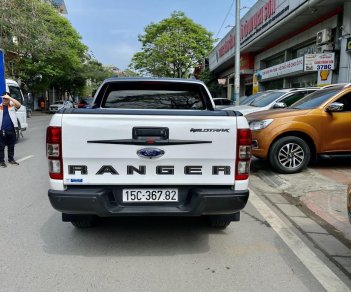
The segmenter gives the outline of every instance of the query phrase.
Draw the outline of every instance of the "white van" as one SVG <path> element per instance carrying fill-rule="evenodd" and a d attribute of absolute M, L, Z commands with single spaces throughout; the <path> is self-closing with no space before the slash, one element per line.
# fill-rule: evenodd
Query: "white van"
<path fill-rule="evenodd" d="M 23 94 L 20 88 L 18 83 L 15 81 L 10 79 L 6 79 L 6 92 L 9 92 L 11 95 L 11 97 L 17 100 L 21 103 L 21 107 L 16 111 L 16 114 L 18 122 L 18 129 L 16 129 L 16 135 L 17 141 L 23 132 L 21 131 L 25 131 L 28 127 L 27 120 L 27 113 L 26 108 L 24 105 L 24 99 Z"/>

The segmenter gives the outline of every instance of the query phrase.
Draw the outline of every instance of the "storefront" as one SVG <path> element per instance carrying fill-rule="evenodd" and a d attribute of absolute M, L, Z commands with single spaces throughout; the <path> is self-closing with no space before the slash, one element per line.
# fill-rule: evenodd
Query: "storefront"
<path fill-rule="evenodd" d="M 351 82 L 350 63 L 351 50 L 348 50 L 347 42 L 351 35 L 351 19 L 347 16 L 351 14 L 351 2 L 344 0 L 261 0 L 256 3 L 241 20 L 241 43 L 240 95 L 246 95 L 250 93 L 264 90 L 297 87 L 321 86 L 326 84 L 342 82 Z M 222 90 L 231 98 L 233 87 L 235 46 L 235 27 L 228 33 L 218 44 L 209 56 L 209 68 L 218 78 L 226 80 Z"/>

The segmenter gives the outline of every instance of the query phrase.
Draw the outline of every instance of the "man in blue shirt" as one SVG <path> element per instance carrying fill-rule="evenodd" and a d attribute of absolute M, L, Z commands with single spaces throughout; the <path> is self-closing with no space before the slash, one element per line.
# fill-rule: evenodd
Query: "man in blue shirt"
<path fill-rule="evenodd" d="M 2 102 L 0 105 L 0 123 L 1 127 L 0 132 L 0 167 L 4 168 L 7 167 L 5 160 L 4 150 L 6 145 L 8 149 L 8 162 L 13 165 L 19 165 L 14 159 L 14 148 L 16 141 L 16 133 L 15 128 L 18 127 L 17 119 L 16 114 L 16 109 L 20 108 L 21 104 L 16 100 L 12 98 L 9 93 L 4 93 L 2 97 Z"/>

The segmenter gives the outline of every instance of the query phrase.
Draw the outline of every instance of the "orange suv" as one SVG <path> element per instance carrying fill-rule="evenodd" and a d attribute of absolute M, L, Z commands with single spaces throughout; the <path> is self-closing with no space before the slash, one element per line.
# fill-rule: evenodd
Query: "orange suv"
<path fill-rule="evenodd" d="M 295 173 L 300 171 L 306 167 L 311 158 L 316 158 L 321 154 L 347 154 L 351 153 L 351 84 L 334 84 L 336 85 L 327 86 L 306 96 L 288 108 L 279 110 L 275 109 L 250 114 L 246 116 L 252 131 L 252 154 L 259 158 L 267 159 L 275 170 L 281 173 Z"/>

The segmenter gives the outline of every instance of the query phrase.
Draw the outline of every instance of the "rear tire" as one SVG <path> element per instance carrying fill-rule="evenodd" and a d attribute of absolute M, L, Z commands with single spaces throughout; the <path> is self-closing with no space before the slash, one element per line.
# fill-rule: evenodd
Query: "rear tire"
<path fill-rule="evenodd" d="M 292 136 L 289 136 L 278 139 L 272 146 L 270 150 L 268 159 L 271 165 L 277 172 L 285 174 L 290 174 L 297 173 L 303 170 L 308 164 L 310 160 L 311 156 L 310 149 L 307 143 L 302 139 L 298 137 Z"/>
<path fill-rule="evenodd" d="M 207 217 L 208 221 L 208 225 L 212 227 L 220 229 L 224 229 L 233 221 L 239 221 L 237 220 L 233 220 L 233 215 L 211 215 Z M 235 213 L 238 214 L 240 219 L 240 213 Z"/>
<path fill-rule="evenodd" d="M 71 222 L 74 227 L 82 229 L 86 228 L 90 228 L 94 226 L 94 221 L 92 216 L 82 216 L 80 219 L 77 215 L 76 218 L 73 220 Z"/>

